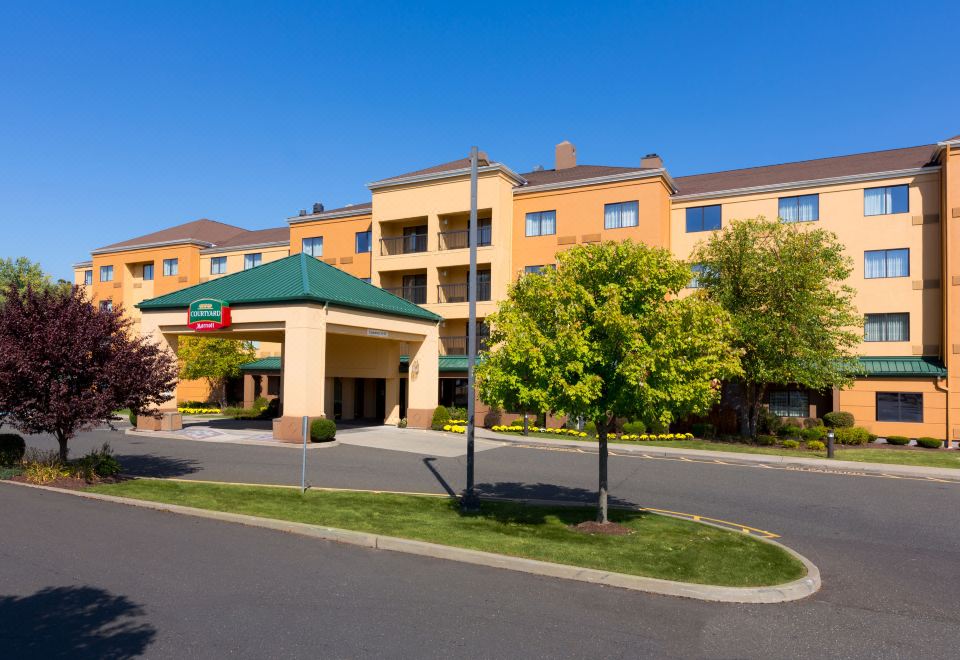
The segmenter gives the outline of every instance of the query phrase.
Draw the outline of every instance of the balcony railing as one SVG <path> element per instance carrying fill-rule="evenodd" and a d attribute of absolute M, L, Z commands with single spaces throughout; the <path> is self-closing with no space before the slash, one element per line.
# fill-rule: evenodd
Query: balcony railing
<path fill-rule="evenodd" d="M 383 287 L 383 290 L 402 298 L 410 302 L 421 305 L 426 304 L 426 295 L 427 285 L 408 285 L 399 287 Z"/>
<path fill-rule="evenodd" d="M 468 336 L 440 336 L 440 355 L 463 356 L 467 355 L 467 350 Z M 477 339 L 477 345 L 478 351 L 483 351 L 488 349 L 489 334 L 478 334 Z"/>
<path fill-rule="evenodd" d="M 381 256 L 387 256 L 412 253 L 419 253 L 427 251 L 427 234 L 412 234 L 404 236 L 380 239 L 381 249 Z"/>
<path fill-rule="evenodd" d="M 459 303 L 468 301 L 468 283 L 454 283 L 450 284 L 443 284 L 437 285 L 438 291 L 438 303 Z M 491 298 L 491 283 L 481 281 L 477 283 L 477 301 L 489 301 Z"/>
<path fill-rule="evenodd" d="M 464 249 L 469 247 L 469 230 L 457 230 L 453 231 L 438 232 L 438 244 L 440 250 L 445 250 Z M 478 226 L 477 235 L 478 247 L 490 246 L 492 243 L 492 227 L 489 225 Z"/>

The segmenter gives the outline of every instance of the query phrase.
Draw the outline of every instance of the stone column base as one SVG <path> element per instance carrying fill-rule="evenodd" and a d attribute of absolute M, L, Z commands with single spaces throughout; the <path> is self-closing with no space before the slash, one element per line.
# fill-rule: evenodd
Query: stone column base
<path fill-rule="evenodd" d="M 302 428 L 302 417 L 283 416 L 273 419 L 273 436 L 275 440 L 288 443 L 302 443 L 303 439 Z M 309 423 L 312 424 L 315 420 L 325 418 L 321 416 L 309 417 Z M 311 441 L 308 434 L 308 442 Z"/>
<path fill-rule="evenodd" d="M 418 409 L 408 408 L 407 413 L 407 423 L 408 427 L 426 429 L 431 427 L 433 413 L 433 409 Z"/>
<path fill-rule="evenodd" d="M 182 430 L 183 426 L 182 421 L 182 414 L 178 412 L 164 411 L 160 411 L 160 417 L 155 417 L 148 415 L 138 415 L 136 427 L 138 430 L 153 431 L 177 431 Z"/>

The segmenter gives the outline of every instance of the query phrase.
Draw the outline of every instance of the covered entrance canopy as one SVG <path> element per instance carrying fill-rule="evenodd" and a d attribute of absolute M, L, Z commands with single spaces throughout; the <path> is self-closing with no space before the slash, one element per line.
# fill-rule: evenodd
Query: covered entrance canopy
<path fill-rule="evenodd" d="M 439 316 L 302 253 L 140 303 L 142 333 L 176 351 L 178 336 L 192 334 L 281 344 L 280 385 L 283 416 L 274 421 L 274 438 L 290 442 L 301 439 L 301 417 L 334 417 L 334 378 L 382 379 L 385 385 L 383 395 L 383 422 L 397 423 L 400 413 L 400 355 L 409 355 L 408 424 L 417 427 L 428 427 L 437 399 Z M 212 323 L 213 329 L 198 332 L 188 327 L 188 311 L 192 303 L 204 300 L 230 309 L 221 319 L 228 324 Z"/>

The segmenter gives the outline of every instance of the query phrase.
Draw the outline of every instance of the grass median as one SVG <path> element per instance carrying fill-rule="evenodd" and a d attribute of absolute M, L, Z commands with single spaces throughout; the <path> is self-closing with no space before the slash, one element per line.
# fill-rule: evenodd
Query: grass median
<path fill-rule="evenodd" d="M 631 528 L 634 532 L 625 536 L 591 535 L 572 530 L 571 526 L 594 518 L 594 509 L 578 507 L 546 507 L 483 501 L 480 515 L 460 515 L 455 500 L 440 497 L 332 491 L 309 491 L 303 495 L 295 489 L 190 483 L 148 479 L 91 487 L 92 492 L 379 534 L 577 566 L 683 582 L 738 587 L 775 585 L 798 579 L 806 573 L 802 563 L 781 548 L 744 534 L 685 520 L 638 511 L 611 510 L 611 519 Z"/>
<path fill-rule="evenodd" d="M 960 451 L 911 447 L 892 447 L 888 446 L 860 447 L 836 445 L 835 459 L 861 462 L 960 469 Z M 826 458 L 826 451 L 794 450 L 777 447 L 767 447 L 741 443 L 693 439 L 689 440 L 617 441 L 611 441 L 609 446 L 626 445 L 641 447 L 668 447 L 682 449 L 717 451 L 732 453 L 759 454 L 814 458 Z M 577 438 L 548 433 L 532 432 L 526 437 L 539 439 L 566 440 L 595 444 L 597 440 L 593 437 Z M 522 434 L 508 433 L 499 435 L 517 439 L 523 439 Z"/>

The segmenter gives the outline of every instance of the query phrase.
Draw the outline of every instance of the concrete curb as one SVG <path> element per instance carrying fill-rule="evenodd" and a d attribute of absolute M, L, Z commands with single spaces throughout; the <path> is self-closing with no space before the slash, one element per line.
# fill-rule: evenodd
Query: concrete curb
<path fill-rule="evenodd" d="M 182 441 L 227 445 L 240 445 L 293 448 L 302 451 L 303 447 L 302 443 L 291 443 L 276 441 L 233 439 L 235 440 L 220 440 L 185 437 L 176 433 L 161 431 L 139 431 L 129 427 L 123 433 L 128 436 L 146 438 L 161 438 Z M 307 449 L 321 449 L 340 446 L 340 442 L 335 439 L 327 442 L 311 442 L 307 443 Z"/>
<path fill-rule="evenodd" d="M 960 482 L 960 469 L 916 466 L 798 457 L 782 455 L 744 453 L 637 445 L 610 442 L 610 450 L 641 454 L 657 458 L 674 458 L 678 457 L 717 460 L 732 464 L 755 465 L 775 465 L 780 467 L 813 468 L 825 472 L 857 473 L 945 480 Z M 510 437 L 492 433 L 477 434 L 477 438 L 500 441 L 504 443 L 570 447 L 593 450 L 595 445 L 583 441 L 537 438 Z"/>
<path fill-rule="evenodd" d="M 657 594 L 715 602 L 764 604 L 788 602 L 805 598 L 817 592 L 821 586 L 820 570 L 809 560 L 793 550 L 772 540 L 757 538 L 761 542 L 777 545 L 799 560 L 807 570 L 806 577 L 781 585 L 762 587 L 724 587 L 678 582 L 572 566 L 448 546 L 426 542 L 320 526 L 142 500 L 7 481 L 2 481 L 8 484 L 141 508 L 234 523 L 374 549 L 385 550 L 570 580 L 592 583 Z"/>

